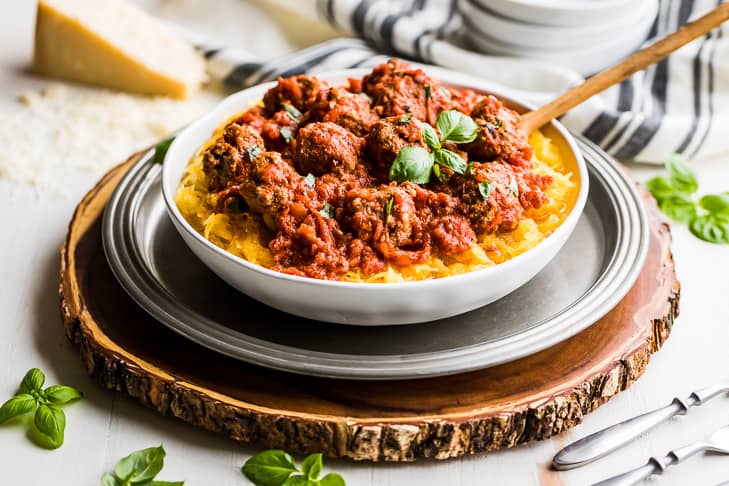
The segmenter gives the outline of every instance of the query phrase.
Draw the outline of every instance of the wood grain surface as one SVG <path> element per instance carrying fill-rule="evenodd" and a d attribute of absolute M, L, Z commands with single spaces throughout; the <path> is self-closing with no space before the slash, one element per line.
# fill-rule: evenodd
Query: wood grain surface
<path fill-rule="evenodd" d="M 61 310 L 67 336 L 76 345 L 90 375 L 104 387 L 126 393 L 148 407 L 242 442 L 256 442 L 263 446 L 283 448 L 293 453 L 323 452 L 327 455 L 374 461 L 410 461 L 423 457 L 442 459 L 504 448 L 551 437 L 579 423 L 587 414 L 630 385 L 643 373 L 652 353 L 657 351 L 669 334 L 678 310 L 679 288 L 670 247 L 670 232 L 651 199 L 646 194 L 651 230 L 649 255 L 638 281 L 619 305 L 594 325 L 570 339 L 535 355 L 496 367 L 455 376 L 396 382 L 363 382 L 304 377 L 256 367 L 222 356 L 184 339 L 150 317 L 127 296 L 110 271 L 103 252 L 100 229 L 104 206 L 121 176 L 140 156 L 136 155 L 107 174 L 81 201 L 73 216 L 62 251 L 60 295 Z"/>

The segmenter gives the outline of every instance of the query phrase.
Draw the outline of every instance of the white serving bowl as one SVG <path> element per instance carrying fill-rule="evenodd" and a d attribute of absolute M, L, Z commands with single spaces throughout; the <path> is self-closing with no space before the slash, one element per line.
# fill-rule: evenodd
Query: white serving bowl
<path fill-rule="evenodd" d="M 193 156 L 219 126 L 232 116 L 253 106 L 274 83 L 267 83 L 238 92 L 226 98 L 214 109 L 179 133 L 166 154 L 162 175 L 162 191 L 168 212 L 175 227 L 194 254 L 214 272 L 233 287 L 255 299 L 285 312 L 321 321 L 359 325 L 388 325 L 424 322 L 460 314 L 493 302 L 523 285 L 541 270 L 557 253 L 573 231 L 584 207 L 588 191 L 588 177 L 585 163 L 571 135 L 559 122 L 554 121 L 544 129 L 572 164 L 580 186 L 575 206 L 560 227 L 535 247 L 508 261 L 490 268 L 450 277 L 405 283 L 357 283 L 321 280 L 283 274 L 246 261 L 214 245 L 197 232 L 183 217 L 173 199 L 183 172 Z M 477 78 L 441 69 L 427 68 L 430 73 L 449 85 L 493 93 L 521 110 L 526 106 L 500 96 Z M 361 77 L 369 71 L 358 69 L 334 72 L 318 75 L 332 85 L 345 84 L 348 77 Z"/>
<path fill-rule="evenodd" d="M 578 47 L 559 49 L 554 49 L 527 47 L 503 42 L 499 39 L 492 37 L 471 21 L 467 21 L 467 38 L 479 51 L 490 54 L 534 59 L 544 62 L 548 62 L 572 69 L 584 76 L 588 76 L 616 63 L 638 49 L 646 38 L 653 21 L 651 16 L 640 20 L 640 24 L 626 30 L 612 41 L 600 44 L 584 44 Z M 657 11 L 657 0 L 646 0 L 652 3 Z M 655 10 L 650 14 L 655 17 Z"/>
<path fill-rule="evenodd" d="M 611 44 L 628 33 L 634 31 L 647 32 L 657 14 L 658 0 L 642 0 L 633 7 L 625 10 L 621 15 L 604 18 L 598 22 L 567 26 L 558 26 L 530 23 L 505 17 L 482 6 L 482 0 L 460 0 L 457 5 L 463 14 L 470 33 L 486 35 L 504 44 L 539 49 L 565 49 L 582 48 L 586 46 L 603 46 Z M 601 2 L 582 2 L 588 4 L 598 4 Z"/>
<path fill-rule="evenodd" d="M 607 19 L 619 17 L 634 8 L 636 0 L 486 0 L 477 0 L 480 4 L 505 17 L 531 23 L 549 25 L 566 26 L 592 24 L 597 24 Z"/>

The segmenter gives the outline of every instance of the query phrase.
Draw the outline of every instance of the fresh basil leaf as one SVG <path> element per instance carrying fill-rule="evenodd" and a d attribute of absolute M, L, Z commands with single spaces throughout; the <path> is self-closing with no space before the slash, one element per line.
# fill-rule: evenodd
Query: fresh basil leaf
<path fill-rule="evenodd" d="M 316 480 L 321 473 L 323 468 L 322 453 L 316 453 L 308 456 L 302 461 L 301 466 L 302 473 L 307 477 L 312 480 Z"/>
<path fill-rule="evenodd" d="M 493 189 L 493 185 L 487 180 L 485 180 L 478 184 L 478 189 L 480 193 L 485 200 L 488 200 L 491 193 Z"/>
<path fill-rule="evenodd" d="M 318 486 L 319 482 L 308 479 L 306 476 L 298 475 L 288 477 L 282 486 Z"/>
<path fill-rule="evenodd" d="M 45 377 L 42 371 L 37 368 L 31 368 L 26 374 L 22 380 L 19 388 L 18 393 L 29 393 L 32 391 L 40 391 L 45 381 Z"/>
<path fill-rule="evenodd" d="M 458 174 L 464 174 L 467 168 L 467 163 L 461 156 L 447 149 L 442 149 L 434 151 L 434 159 L 437 164 L 451 169 Z"/>
<path fill-rule="evenodd" d="M 515 197 L 519 198 L 519 188 L 517 183 L 515 179 L 511 178 L 513 179 L 510 179 L 508 187 Z"/>
<path fill-rule="evenodd" d="M 645 182 L 645 186 L 658 203 L 659 205 L 662 201 L 676 192 L 676 189 L 670 180 L 663 177 L 655 177 Z"/>
<path fill-rule="evenodd" d="M 689 195 L 682 193 L 676 193 L 662 200 L 660 207 L 661 211 L 671 219 L 678 222 L 688 222 L 696 216 L 696 205 Z"/>
<path fill-rule="evenodd" d="M 468 163 L 467 167 L 466 172 L 470 174 L 471 173 L 473 173 L 474 163 L 473 161 L 472 161 Z"/>
<path fill-rule="evenodd" d="M 692 234 L 701 239 L 710 243 L 725 244 L 729 244 L 729 221 L 717 218 L 709 214 L 709 215 L 698 216 L 691 220 L 689 224 L 689 228 Z"/>
<path fill-rule="evenodd" d="M 31 395 L 26 393 L 22 393 L 6 401 L 0 408 L 0 424 L 1 424 L 12 418 L 31 412 L 37 407 L 37 400 Z"/>
<path fill-rule="evenodd" d="M 433 156 L 420 146 L 408 146 L 401 149 L 396 158 L 393 162 L 389 174 L 389 178 L 400 183 L 408 181 L 418 184 L 428 183 L 434 162 Z"/>
<path fill-rule="evenodd" d="M 304 177 L 304 181 L 312 188 L 316 187 L 315 186 L 315 180 L 316 180 L 314 175 L 310 173 L 309 173 Z"/>
<path fill-rule="evenodd" d="M 426 85 L 424 88 L 426 100 L 427 100 L 431 99 L 432 95 L 432 89 L 431 85 Z"/>
<path fill-rule="evenodd" d="M 287 114 L 293 121 L 297 122 L 301 119 L 302 114 L 298 109 L 293 106 L 289 104 L 284 104 L 283 107 Z"/>
<path fill-rule="evenodd" d="M 344 480 L 339 474 L 335 473 L 329 473 L 322 478 L 319 482 L 319 486 L 347 486 Z"/>
<path fill-rule="evenodd" d="M 422 123 L 422 130 L 423 138 L 425 142 L 431 149 L 436 150 L 441 148 L 441 143 L 437 134 L 435 130 L 431 125 L 427 123 Z"/>
<path fill-rule="evenodd" d="M 61 385 L 54 385 L 45 389 L 44 392 L 45 398 L 51 403 L 59 405 L 67 403 L 71 401 L 79 399 L 83 397 L 83 394 L 79 391 L 69 386 Z"/>
<path fill-rule="evenodd" d="M 322 209 L 320 210 L 320 214 L 325 217 L 330 218 L 330 219 L 335 217 L 335 211 L 336 213 L 335 207 L 328 203 L 325 203 Z"/>
<path fill-rule="evenodd" d="M 173 136 L 159 143 L 155 146 L 153 158 L 154 163 L 159 164 L 163 164 L 166 154 L 168 150 L 175 138 L 174 136 Z"/>
<path fill-rule="evenodd" d="M 61 446 L 64 441 L 65 419 L 65 415 L 61 409 L 52 405 L 40 404 L 37 409 L 34 418 L 35 425 L 39 432 L 48 438 L 52 447 L 57 448 Z"/>
<path fill-rule="evenodd" d="M 279 132 L 282 137 L 286 143 L 291 143 L 289 142 L 293 139 L 293 135 L 291 129 L 287 127 L 283 127 L 279 129 Z"/>
<path fill-rule="evenodd" d="M 671 183 L 676 190 L 688 194 L 692 194 L 696 192 L 698 188 L 698 181 L 695 173 L 690 167 L 684 157 L 678 154 L 672 154 L 665 163 L 668 170 Z"/>
<path fill-rule="evenodd" d="M 242 469 L 242 473 L 252 482 L 258 486 L 282 486 L 290 476 L 298 471 L 292 457 L 286 451 L 273 449 L 261 452 L 247 460 Z"/>
<path fill-rule="evenodd" d="M 256 158 L 262 153 L 262 149 L 257 145 L 253 145 L 253 146 L 246 149 L 248 155 L 251 160 L 252 160 Z"/>
<path fill-rule="evenodd" d="M 116 463 L 114 470 L 115 475 L 122 481 L 128 481 L 133 484 L 146 482 L 151 480 L 162 470 L 165 454 L 163 446 L 147 448 L 133 452 Z"/>
<path fill-rule="evenodd" d="M 725 215 L 729 216 L 729 193 L 723 193 L 721 194 L 716 194 L 704 195 L 699 199 L 698 204 L 704 209 L 710 213 L 716 215 Z"/>
<path fill-rule="evenodd" d="M 455 110 L 447 110 L 440 113 L 437 118 L 436 125 L 441 135 L 441 141 L 450 141 L 456 143 L 465 143 L 473 141 L 477 135 L 478 128 L 475 122 L 468 116 Z"/>
<path fill-rule="evenodd" d="M 102 477 L 101 482 L 101 486 L 122 486 L 115 476 L 109 473 L 105 473 Z"/>
<path fill-rule="evenodd" d="M 140 484 L 137 486 L 182 486 L 184 485 L 184 481 L 160 481 L 154 480 L 147 483 Z"/>
<path fill-rule="evenodd" d="M 402 115 L 401 116 L 397 123 L 400 125 L 408 125 L 413 116 L 412 113 L 406 113 Z"/>

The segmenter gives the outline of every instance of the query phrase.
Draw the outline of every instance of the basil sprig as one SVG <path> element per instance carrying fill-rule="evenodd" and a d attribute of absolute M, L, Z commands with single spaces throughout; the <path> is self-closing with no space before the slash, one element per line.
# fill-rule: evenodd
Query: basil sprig
<path fill-rule="evenodd" d="M 248 459 L 242 468 L 242 472 L 255 486 L 345 486 L 345 481 L 339 474 L 330 473 L 319 479 L 319 477 L 323 469 L 322 453 L 311 454 L 302 461 L 300 471 L 291 455 L 282 450 L 273 449 L 264 451 Z"/>
<path fill-rule="evenodd" d="M 33 422 L 35 430 L 31 429 L 31 437 L 41 446 L 52 449 L 58 448 L 63 444 L 66 421 L 64 412 L 58 406 L 83 398 L 83 394 L 70 386 L 60 385 L 54 385 L 43 389 L 45 377 L 42 371 L 37 368 L 33 368 L 27 372 L 22 380 L 16 395 L 4 403 L 0 408 L 0 424 L 16 417 L 35 412 Z"/>
<path fill-rule="evenodd" d="M 697 237 L 707 242 L 721 244 L 729 244 L 729 192 L 705 195 L 697 199 L 698 181 L 695 173 L 683 157 L 677 154 L 672 154 L 665 163 L 669 177 L 656 177 L 649 180 L 644 184 L 655 198 L 662 212 L 674 221 L 688 223 L 689 230 Z"/>
<path fill-rule="evenodd" d="M 163 468 L 166 453 L 162 445 L 158 447 L 153 447 L 140 450 L 133 452 L 116 463 L 113 472 L 108 472 L 103 475 L 101 481 L 101 486 L 182 486 L 185 481 L 157 481 L 155 478 Z"/>
<path fill-rule="evenodd" d="M 407 181 L 419 184 L 429 183 L 432 172 L 439 178 L 442 178 L 439 166 L 448 168 L 459 174 L 464 174 L 468 167 L 466 161 L 458 154 L 442 147 L 444 142 L 449 141 L 457 144 L 471 142 L 476 138 L 478 130 L 476 123 L 468 116 L 455 110 L 448 110 L 440 113 L 436 121 L 436 127 L 441 134 L 440 138 L 434 127 L 424 122 L 422 128 L 422 136 L 427 146 L 431 149 L 431 153 L 419 146 L 409 146 L 402 148 L 394 160 L 389 173 L 389 178 L 400 183 Z"/>

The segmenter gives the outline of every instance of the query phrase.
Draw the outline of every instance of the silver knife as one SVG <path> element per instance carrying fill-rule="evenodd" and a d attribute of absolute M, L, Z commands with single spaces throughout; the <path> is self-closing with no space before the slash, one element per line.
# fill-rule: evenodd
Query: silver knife
<path fill-rule="evenodd" d="M 713 398 L 729 391 L 729 385 L 715 385 L 691 393 L 687 399 L 676 398 L 668 405 L 608 427 L 569 444 L 557 453 L 553 459 L 553 467 L 559 470 L 565 470 L 575 468 L 592 462 L 604 456 L 636 438 L 643 433 L 676 415 L 687 413 L 690 407 L 700 405 Z"/>

